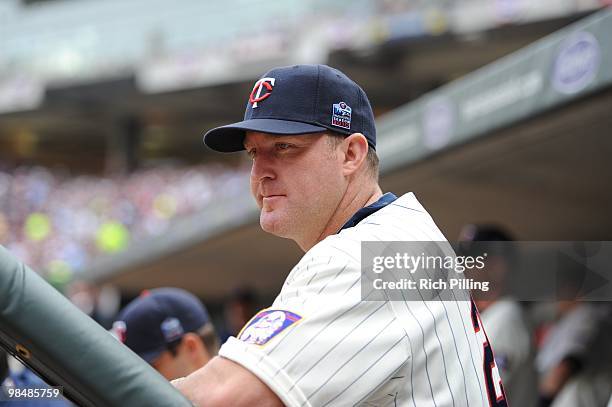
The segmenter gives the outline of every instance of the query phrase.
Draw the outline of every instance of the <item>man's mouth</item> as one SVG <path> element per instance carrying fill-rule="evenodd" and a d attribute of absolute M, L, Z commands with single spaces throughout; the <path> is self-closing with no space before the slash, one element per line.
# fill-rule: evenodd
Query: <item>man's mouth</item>
<path fill-rule="evenodd" d="M 286 195 L 276 195 L 270 194 L 272 195 L 268 195 L 262 196 L 262 203 L 270 203 L 275 201 L 285 196 Z"/>

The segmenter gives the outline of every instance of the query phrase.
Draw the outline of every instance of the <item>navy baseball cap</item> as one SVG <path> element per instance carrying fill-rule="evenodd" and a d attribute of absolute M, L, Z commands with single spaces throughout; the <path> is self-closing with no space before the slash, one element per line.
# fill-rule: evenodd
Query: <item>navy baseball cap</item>
<path fill-rule="evenodd" d="M 209 130 L 204 136 L 204 143 L 212 149 L 221 152 L 232 152 L 244 150 L 243 142 L 246 130 L 280 135 L 293 135 L 318 133 L 330 130 L 347 135 L 360 132 L 365 136 L 371 148 L 376 149 L 376 132 L 373 112 L 366 94 L 362 88 L 340 71 L 325 65 L 297 65 L 285 67 L 273 68 L 256 81 L 247 103 L 243 121 Z"/>
<path fill-rule="evenodd" d="M 198 298 L 184 290 L 176 288 L 161 288 L 145 291 L 139 297 L 128 304 L 120 313 L 111 330 L 112 334 L 142 358 L 150 363 L 158 357 L 162 352 L 179 343 L 185 333 L 197 331 L 210 321 L 208 312 Z"/>

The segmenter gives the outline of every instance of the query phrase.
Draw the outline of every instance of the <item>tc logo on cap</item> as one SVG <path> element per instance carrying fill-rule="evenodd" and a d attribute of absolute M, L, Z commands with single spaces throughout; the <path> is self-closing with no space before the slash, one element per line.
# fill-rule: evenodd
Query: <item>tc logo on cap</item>
<path fill-rule="evenodd" d="M 262 101 L 271 95 L 272 90 L 275 83 L 275 78 L 265 77 L 260 79 L 256 82 L 252 91 L 249 97 L 249 101 L 254 109 L 258 106 L 258 102 Z M 263 88 L 267 91 L 262 95 Z"/>

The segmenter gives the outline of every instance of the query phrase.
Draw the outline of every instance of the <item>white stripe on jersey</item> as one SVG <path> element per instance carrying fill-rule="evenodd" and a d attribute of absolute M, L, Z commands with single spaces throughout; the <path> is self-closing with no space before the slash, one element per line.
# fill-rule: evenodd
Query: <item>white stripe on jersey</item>
<path fill-rule="evenodd" d="M 412 194 L 407 194 L 368 217 L 354 227 L 328 237 L 307 252 L 291 272 L 271 309 L 289 311 L 303 317 L 300 321 L 274 337 L 262 347 L 233 338 L 221 347 L 220 355 L 241 364 L 258 376 L 289 406 L 336 406 L 359 405 L 426 406 L 489 406 L 484 368 L 485 350 L 474 330 L 471 304 L 466 293 L 460 291 L 458 301 L 361 301 L 360 260 L 361 241 L 447 241 L 434 222 Z"/>

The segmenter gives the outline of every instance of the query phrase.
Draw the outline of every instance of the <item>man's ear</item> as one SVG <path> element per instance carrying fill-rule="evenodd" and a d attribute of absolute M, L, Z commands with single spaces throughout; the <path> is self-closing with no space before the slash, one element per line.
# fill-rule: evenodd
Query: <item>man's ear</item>
<path fill-rule="evenodd" d="M 353 133 L 345 138 L 343 144 L 345 155 L 344 154 L 343 171 L 343 175 L 348 176 L 355 173 L 363 166 L 367 156 L 369 146 L 364 135 L 360 133 Z"/>
<path fill-rule="evenodd" d="M 197 347 L 197 335 L 192 332 L 188 332 L 183 335 L 181 346 L 183 347 L 190 352 L 193 352 Z"/>
<path fill-rule="evenodd" d="M 183 341 L 182 346 L 184 346 L 187 351 L 192 354 L 197 353 L 203 353 L 204 355 L 208 355 L 209 360 L 215 355 L 210 355 L 205 345 L 204 345 L 200 336 L 192 332 L 187 332 L 183 337 Z"/>

